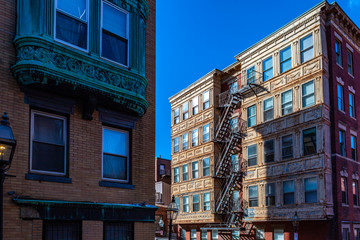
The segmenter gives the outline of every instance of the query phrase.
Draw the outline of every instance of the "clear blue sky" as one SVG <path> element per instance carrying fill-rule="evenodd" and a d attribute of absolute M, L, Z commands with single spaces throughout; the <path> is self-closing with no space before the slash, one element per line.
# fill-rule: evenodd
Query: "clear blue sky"
<path fill-rule="evenodd" d="M 157 0 L 156 19 L 156 128 L 156 156 L 170 159 L 171 155 L 170 122 L 170 105 L 167 99 L 215 68 L 222 69 L 235 61 L 234 56 L 283 26 L 320 2 L 316 0 L 288 1 L 273 1 L 263 0 L 257 1 L 231 0 Z M 360 27 L 360 0 L 339 0 L 337 2 L 353 21 Z"/>

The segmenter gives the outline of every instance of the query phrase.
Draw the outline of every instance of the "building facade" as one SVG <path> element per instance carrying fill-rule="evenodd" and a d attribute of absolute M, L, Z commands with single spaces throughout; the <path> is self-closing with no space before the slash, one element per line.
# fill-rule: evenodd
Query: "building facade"
<path fill-rule="evenodd" d="M 155 1 L 99 1 L 95 0 L 73 1 L 31 1 L 20 1 L 1 1 L 0 15 L 2 20 L 1 33 L 1 74 L 2 88 L 0 110 L 8 113 L 17 143 L 17 147 L 9 174 L 17 176 L 4 181 L 4 239 L 116 239 L 153 239 L 155 211 L 154 179 L 155 135 L 154 125 L 155 121 Z"/>

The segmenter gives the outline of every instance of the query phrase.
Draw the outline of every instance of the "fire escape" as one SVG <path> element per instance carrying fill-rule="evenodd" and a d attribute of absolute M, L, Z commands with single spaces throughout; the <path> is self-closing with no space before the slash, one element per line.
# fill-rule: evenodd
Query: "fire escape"
<path fill-rule="evenodd" d="M 267 90 L 261 85 L 262 77 L 260 74 L 254 72 L 245 76 L 247 84 L 243 87 L 236 88 L 219 94 L 219 107 L 221 111 L 214 133 L 213 141 L 218 145 L 219 152 L 216 158 L 213 176 L 216 180 L 217 185 L 215 199 L 212 205 L 214 213 L 220 216 L 223 222 L 208 224 L 201 229 L 206 230 L 218 230 L 218 234 L 224 239 L 234 240 L 241 239 L 255 239 L 252 223 L 243 221 L 243 217 L 246 217 L 247 207 L 247 203 L 242 196 L 242 183 L 247 171 L 247 162 L 242 158 L 241 145 L 242 139 L 246 136 L 247 122 L 240 118 L 232 118 L 234 111 L 239 108 L 242 99 L 247 98 Z M 233 235 L 237 233 L 240 235 Z"/>

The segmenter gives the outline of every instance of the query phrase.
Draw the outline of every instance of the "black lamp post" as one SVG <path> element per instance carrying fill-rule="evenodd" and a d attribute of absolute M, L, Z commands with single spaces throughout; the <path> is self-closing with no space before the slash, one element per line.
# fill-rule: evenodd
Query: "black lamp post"
<path fill-rule="evenodd" d="M 0 240 L 4 239 L 3 238 L 3 184 L 6 176 L 9 176 L 5 173 L 7 173 L 11 165 L 11 164 L 16 146 L 16 141 L 14 138 L 12 130 L 10 126 L 9 119 L 6 113 L 5 112 L 0 123 L 0 182 L 0 236 Z"/>
<path fill-rule="evenodd" d="M 176 219 L 179 210 L 177 204 L 176 205 L 174 194 L 172 197 L 172 201 L 168 206 L 166 210 L 167 212 L 167 218 L 170 219 L 169 230 L 169 240 L 171 240 L 172 228 L 172 221 Z"/>
<path fill-rule="evenodd" d="M 294 216 L 292 218 L 292 223 L 294 231 L 294 240 L 297 240 L 298 238 L 298 232 L 299 222 L 300 220 L 297 214 L 297 211 L 296 211 Z"/>

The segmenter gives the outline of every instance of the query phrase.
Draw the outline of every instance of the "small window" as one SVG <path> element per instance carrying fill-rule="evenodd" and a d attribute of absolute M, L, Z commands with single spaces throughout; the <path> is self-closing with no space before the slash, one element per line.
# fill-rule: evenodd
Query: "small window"
<path fill-rule="evenodd" d="M 62 239 L 71 240 L 81 240 L 82 238 L 82 230 L 81 221 L 50 221 L 44 220 L 43 223 L 43 236 L 45 240 L 64 240 Z"/>
<path fill-rule="evenodd" d="M 248 146 L 248 166 L 253 166 L 257 165 L 257 145 L 256 144 Z"/>
<path fill-rule="evenodd" d="M 186 120 L 189 116 L 189 110 L 188 112 L 189 107 L 188 102 L 187 102 L 183 104 L 182 107 L 183 120 Z"/>
<path fill-rule="evenodd" d="M 192 147 L 198 146 L 198 129 L 194 129 L 192 132 Z"/>
<path fill-rule="evenodd" d="M 275 206 L 275 183 L 269 183 L 265 185 L 265 194 L 266 202 L 266 206 Z"/>
<path fill-rule="evenodd" d="M 232 132 L 237 132 L 239 130 L 238 119 L 236 116 L 234 119 L 233 117 L 230 121 L 230 128 Z"/>
<path fill-rule="evenodd" d="M 347 54 L 348 68 L 348 73 L 351 75 L 353 75 L 353 53 L 349 50 L 347 50 Z"/>
<path fill-rule="evenodd" d="M 128 66 L 128 57 L 129 21 L 129 14 L 123 10 L 111 4 L 109 4 L 103 1 L 102 8 L 102 21 L 101 56 L 112 61 L 119 63 L 124 66 Z"/>
<path fill-rule="evenodd" d="M 347 178 L 343 177 L 341 177 L 341 185 L 342 199 L 342 203 L 344 204 L 348 204 L 348 198 L 347 194 L 348 196 L 347 183 Z"/>
<path fill-rule="evenodd" d="M 254 84 L 255 82 L 255 66 L 253 66 L 247 69 L 247 84 Z"/>
<path fill-rule="evenodd" d="M 206 230 L 202 230 L 201 233 L 201 240 L 207 240 L 207 231 Z"/>
<path fill-rule="evenodd" d="M 209 211 L 210 209 L 210 192 L 206 193 L 204 193 L 204 211 Z"/>
<path fill-rule="evenodd" d="M 189 212 L 189 196 L 184 196 L 183 199 L 183 212 Z"/>
<path fill-rule="evenodd" d="M 179 137 L 175 137 L 177 138 L 174 138 L 173 142 L 174 140 L 174 153 L 180 152 L 179 151 Z"/>
<path fill-rule="evenodd" d="M 359 205 L 359 197 L 358 186 L 358 182 L 357 180 L 353 180 L 352 186 L 353 198 L 353 204 L 357 206 Z"/>
<path fill-rule="evenodd" d="M 282 136 L 282 157 L 283 161 L 285 159 L 292 158 L 293 156 L 293 139 L 292 135 Z"/>
<path fill-rule="evenodd" d="M 264 82 L 272 78 L 273 76 L 273 65 L 272 56 L 263 61 L 263 80 Z"/>
<path fill-rule="evenodd" d="M 340 41 L 336 40 L 335 43 L 336 58 L 336 62 L 338 65 L 342 66 L 342 52 L 341 45 L 342 45 Z"/>
<path fill-rule="evenodd" d="M 198 100 L 198 96 L 197 96 L 193 98 L 192 101 L 192 115 L 196 115 L 199 111 L 199 107 L 198 104 L 199 106 Z"/>
<path fill-rule="evenodd" d="M 315 104 L 314 87 L 314 81 L 310 81 L 302 85 L 302 104 L 303 108 L 311 106 Z"/>
<path fill-rule="evenodd" d="M 293 112 L 293 103 L 292 90 L 289 90 L 281 94 L 281 99 L 282 111 L 282 115 L 285 115 Z"/>
<path fill-rule="evenodd" d="M 304 156 L 316 153 L 317 150 L 316 145 L 316 128 L 314 127 L 309 129 L 303 130 L 303 144 Z"/>
<path fill-rule="evenodd" d="M 174 183 L 180 182 L 179 181 L 179 167 L 175 167 L 174 170 Z"/>
<path fill-rule="evenodd" d="M 237 81 L 234 81 L 231 85 L 230 83 L 229 89 L 230 87 L 230 94 L 232 94 L 236 92 L 238 87 L 237 86 Z"/>
<path fill-rule="evenodd" d="M 103 128 L 103 179 L 109 180 L 113 180 L 125 182 L 129 182 L 129 132 L 122 130 L 118 130 Z"/>
<path fill-rule="evenodd" d="M 351 117 L 356 118 L 355 113 L 355 103 L 354 94 L 350 93 L 349 94 L 349 112 Z"/>
<path fill-rule="evenodd" d="M 185 181 L 189 180 L 188 171 L 188 164 L 182 166 L 183 174 L 183 181 Z"/>
<path fill-rule="evenodd" d="M 256 230 L 256 238 L 254 239 L 259 240 L 265 240 L 265 230 L 266 229 L 262 228 L 257 227 Z"/>
<path fill-rule="evenodd" d="M 209 141 L 210 140 L 209 129 L 209 124 L 207 124 L 203 126 L 203 143 L 205 143 Z"/>
<path fill-rule="evenodd" d="M 232 211 L 237 212 L 237 211 L 241 211 L 240 206 L 240 194 L 238 190 L 234 190 L 232 196 Z"/>
<path fill-rule="evenodd" d="M 291 60 L 291 46 L 288 47 L 280 51 L 280 69 L 281 73 L 282 73 L 290 69 L 291 69 L 292 65 Z"/>
<path fill-rule="evenodd" d="M 313 48 L 313 41 L 312 34 L 311 34 L 306 37 L 300 40 L 300 44 L 301 58 L 301 63 L 303 63 L 313 58 L 314 57 Z"/>
<path fill-rule="evenodd" d="M 195 212 L 199 211 L 199 205 L 200 207 L 199 200 L 199 196 L 200 195 L 197 194 L 193 195 L 193 212 Z"/>
<path fill-rule="evenodd" d="M 188 148 L 188 133 L 185 133 L 182 138 L 182 148 L 183 150 L 187 150 Z"/>
<path fill-rule="evenodd" d="M 175 124 L 179 123 L 180 119 L 179 110 L 179 108 L 176 108 L 174 111 L 174 124 Z"/>
<path fill-rule="evenodd" d="M 240 171 L 240 164 L 238 156 L 238 154 L 233 154 L 231 157 L 232 172 L 236 173 Z"/>
<path fill-rule="evenodd" d="M 352 159 L 356 161 L 357 159 L 357 138 L 353 135 L 351 135 L 351 147 Z"/>
<path fill-rule="evenodd" d="M 248 107 L 247 111 L 248 117 L 248 127 L 251 127 L 256 125 L 256 105 L 255 105 Z"/>
<path fill-rule="evenodd" d="M 342 111 L 344 111 L 344 102 L 343 98 L 344 100 L 343 90 L 343 86 L 342 86 L 338 84 L 337 86 L 338 102 L 338 109 Z"/>
<path fill-rule="evenodd" d="M 284 237 L 284 229 L 274 229 L 274 240 L 282 240 L 286 239 Z"/>
<path fill-rule="evenodd" d="M 304 179 L 305 189 L 305 203 L 316 203 L 317 201 L 317 181 L 316 177 L 312 177 L 314 178 L 306 178 Z"/>
<path fill-rule="evenodd" d="M 60 1 L 56 1 L 57 6 L 56 7 L 55 34 L 55 38 L 60 41 L 81 49 L 87 50 L 88 46 L 88 1 L 86 0 L 71 1 L 67 0 Z"/>
<path fill-rule="evenodd" d="M 103 226 L 104 228 L 104 240 L 124 239 L 130 239 L 128 240 L 134 239 L 134 236 L 133 223 L 129 222 L 104 222 Z"/>
<path fill-rule="evenodd" d="M 204 160 L 203 158 L 203 176 L 210 176 L 210 160 L 209 158 L 205 158 Z"/>
<path fill-rule="evenodd" d="M 257 207 L 258 205 L 258 186 L 249 186 L 249 207 Z"/>
<path fill-rule="evenodd" d="M 273 104 L 273 99 L 271 96 L 271 98 L 264 100 L 264 122 L 268 121 L 273 119 L 273 111 L 274 113 Z"/>
<path fill-rule="evenodd" d="M 211 240 L 218 240 L 218 230 L 212 230 L 212 236 Z"/>
<path fill-rule="evenodd" d="M 349 228 L 342 228 L 342 240 L 350 240 L 350 233 Z"/>
<path fill-rule="evenodd" d="M 210 91 L 205 91 L 207 92 L 204 92 L 202 96 L 203 98 L 203 110 L 204 110 L 210 107 L 209 92 Z"/>
<path fill-rule="evenodd" d="M 293 204 L 295 203 L 294 185 L 294 181 L 292 180 L 288 181 L 284 181 L 283 184 L 283 199 L 284 205 Z"/>
<path fill-rule="evenodd" d="M 165 175 L 165 165 L 164 164 L 160 164 L 160 175 Z"/>
<path fill-rule="evenodd" d="M 340 151 L 340 155 L 342 156 L 346 156 L 345 138 L 345 131 L 341 130 L 339 130 L 339 139 Z"/>
<path fill-rule="evenodd" d="M 186 230 L 185 229 L 181 229 L 181 240 L 186 240 Z"/>
<path fill-rule="evenodd" d="M 273 140 L 268 140 L 264 142 L 264 157 L 265 163 L 273 162 L 274 160 L 274 140 L 272 139 Z"/>
<path fill-rule="evenodd" d="M 192 164 L 192 178 L 195 179 L 199 177 L 198 161 L 194 162 Z"/>
<path fill-rule="evenodd" d="M 191 231 L 190 240 L 196 240 L 196 229 L 191 229 Z"/>

